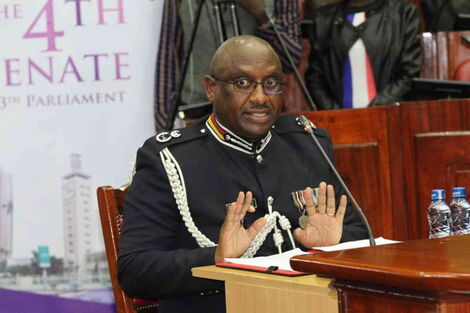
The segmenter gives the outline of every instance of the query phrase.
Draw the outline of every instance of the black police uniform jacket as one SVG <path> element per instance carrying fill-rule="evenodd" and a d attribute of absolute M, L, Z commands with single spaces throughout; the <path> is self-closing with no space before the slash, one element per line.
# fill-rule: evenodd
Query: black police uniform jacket
<path fill-rule="evenodd" d="M 411 89 L 412 83 L 412 78 L 418 76 L 421 68 L 421 53 L 419 19 L 416 7 L 407 0 L 378 0 L 365 6 L 367 20 L 360 25 L 355 27 L 346 20 L 347 9 L 347 1 L 324 6 L 318 9 L 313 16 L 313 27 L 310 40 L 311 48 L 308 68 L 305 75 L 307 86 L 319 109 L 326 110 L 341 109 L 343 100 L 343 75 L 348 53 L 353 44 L 360 38 L 363 42 L 370 60 L 377 91 L 377 95 L 368 106 L 374 106 L 378 104 L 390 104 L 403 99 Z"/>
<path fill-rule="evenodd" d="M 163 151 L 170 151 L 182 179 L 191 217 L 197 229 L 211 241 L 217 244 L 220 229 L 226 215 L 226 204 L 234 202 L 240 191 L 251 191 L 257 203 L 256 213 L 247 213 L 244 225 L 249 226 L 252 222 L 268 213 L 267 199 L 270 195 L 274 198 L 273 209 L 289 219 L 293 230 L 298 227 L 299 212 L 292 199 L 291 192 L 318 186 L 323 180 L 335 187 L 337 201 L 344 192 L 310 137 L 297 125 L 295 116 L 281 116 L 262 145 L 254 152 L 244 147 L 225 140 L 234 134 L 226 133 L 224 140 L 218 137 L 206 121 L 174 132 L 172 137 L 167 133 L 159 135 L 160 142 L 154 137 L 147 140 L 137 153 L 136 172 L 126 198 L 123 216 L 124 220 L 120 244 L 119 269 L 119 281 L 126 293 L 134 297 L 160 299 L 160 312 L 215 312 L 224 310 L 223 283 L 192 277 L 190 268 L 214 264 L 215 247 L 200 247 L 188 230 L 178 208 L 170 180 L 162 163 Z M 349 205 L 344 220 L 344 226 L 341 242 L 367 238 L 365 228 Z M 333 153 L 330 137 L 325 130 L 317 128 L 314 133 L 331 159 Z M 256 255 L 268 255 L 278 253 L 270 233 Z M 283 230 L 284 241 L 282 251 L 292 250 L 287 234 Z M 221 304 L 217 310 L 215 302 Z"/>

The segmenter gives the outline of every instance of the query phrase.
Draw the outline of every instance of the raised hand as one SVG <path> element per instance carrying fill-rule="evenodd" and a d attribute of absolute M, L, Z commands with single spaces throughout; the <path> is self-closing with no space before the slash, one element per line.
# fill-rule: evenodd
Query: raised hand
<path fill-rule="evenodd" d="M 239 192 L 236 202 L 233 203 L 227 211 L 226 217 L 220 231 L 218 245 L 215 254 L 215 262 L 223 262 L 225 258 L 235 258 L 241 256 L 246 251 L 257 234 L 266 223 L 266 218 L 260 218 L 257 220 L 247 229 L 243 228 L 242 222 L 247 212 L 251 213 L 255 212 L 255 208 L 251 206 L 252 196 L 252 192 L 243 193 L 245 192 Z"/>
<path fill-rule="evenodd" d="M 339 205 L 337 211 L 336 208 L 334 190 L 333 186 L 323 182 L 319 184 L 318 197 L 318 205 L 316 206 L 314 202 L 311 188 L 306 188 L 303 192 L 304 198 L 306 202 L 306 208 L 308 216 L 308 221 L 304 229 L 298 228 L 294 231 L 294 236 L 298 242 L 308 249 L 314 246 L 324 246 L 333 245 L 339 243 L 342 233 L 344 215 L 346 210 L 347 200 L 345 195 L 341 196 Z"/>

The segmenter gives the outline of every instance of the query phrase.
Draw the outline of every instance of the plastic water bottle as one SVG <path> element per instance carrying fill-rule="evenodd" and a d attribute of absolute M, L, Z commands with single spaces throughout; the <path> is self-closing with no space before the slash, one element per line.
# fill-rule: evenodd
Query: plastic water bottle
<path fill-rule="evenodd" d="M 431 193 L 432 200 L 428 208 L 429 235 L 429 238 L 439 238 L 449 236 L 451 233 L 451 227 L 452 223 L 451 216 L 451 212 L 449 206 L 445 202 L 445 190 L 441 189 L 432 190 L 432 195 Z"/>
<path fill-rule="evenodd" d="M 470 205 L 466 199 L 466 191 L 465 187 L 453 187 L 453 199 L 449 205 L 451 210 L 452 220 L 452 228 L 451 233 L 453 235 L 470 234 Z"/>

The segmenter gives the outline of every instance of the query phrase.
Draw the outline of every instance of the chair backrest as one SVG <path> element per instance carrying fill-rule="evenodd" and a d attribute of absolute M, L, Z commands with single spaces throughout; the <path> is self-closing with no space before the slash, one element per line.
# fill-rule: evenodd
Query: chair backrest
<path fill-rule="evenodd" d="M 116 305 L 117 313 L 136 313 L 133 304 L 133 300 L 124 293 L 119 284 L 117 279 L 118 271 L 117 263 L 119 247 L 120 228 L 122 220 L 122 213 L 121 209 L 124 199 L 125 194 L 128 188 L 128 184 L 120 188 L 116 189 L 109 186 L 98 187 L 97 192 L 99 210 L 105 246 L 109 270 Z"/>
<path fill-rule="evenodd" d="M 466 81 L 470 81 L 470 58 L 460 63 L 460 65 L 456 68 L 453 79 L 455 80 Z"/>
<path fill-rule="evenodd" d="M 109 186 L 104 186 L 97 189 L 98 202 L 101 222 L 107 258 L 111 281 L 116 305 L 117 313 L 158 313 L 158 301 L 133 298 L 128 297 L 121 288 L 117 280 L 118 271 L 117 262 L 118 258 L 120 230 L 123 222 L 122 213 L 122 206 L 124 202 L 124 198 L 129 185 L 125 185 L 116 189 Z"/>
<path fill-rule="evenodd" d="M 465 41 L 470 35 L 470 31 L 451 31 L 449 32 L 427 33 L 422 33 L 421 37 L 423 62 L 421 69 L 421 78 L 427 78 L 448 80 L 452 79 L 455 71 L 459 64 L 465 60 L 470 58 L 470 44 Z"/>

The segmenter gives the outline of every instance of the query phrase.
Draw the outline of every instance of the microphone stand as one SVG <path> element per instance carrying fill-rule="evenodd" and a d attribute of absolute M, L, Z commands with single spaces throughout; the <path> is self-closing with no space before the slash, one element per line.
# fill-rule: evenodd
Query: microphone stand
<path fill-rule="evenodd" d="M 299 125 L 304 128 L 305 131 L 311 136 L 315 143 L 317 147 L 320 151 L 323 157 L 326 161 L 348 196 L 352 201 L 353 207 L 361 220 L 363 224 L 366 228 L 369 238 L 370 246 L 376 246 L 375 240 L 366 217 L 344 182 L 324 150 L 321 146 L 318 140 L 315 136 L 313 132 L 311 123 L 305 116 L 301 115 L 298 118 Z"/>

